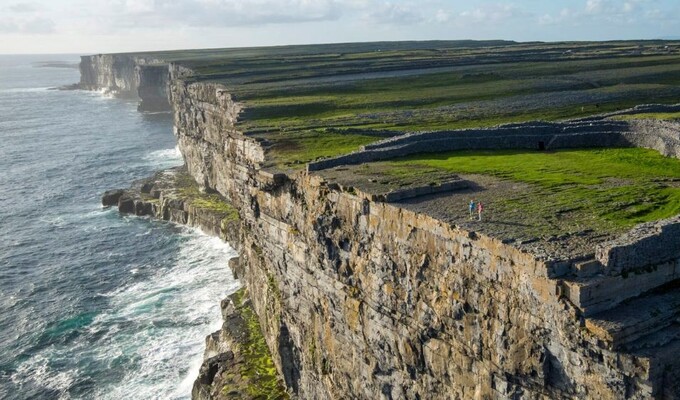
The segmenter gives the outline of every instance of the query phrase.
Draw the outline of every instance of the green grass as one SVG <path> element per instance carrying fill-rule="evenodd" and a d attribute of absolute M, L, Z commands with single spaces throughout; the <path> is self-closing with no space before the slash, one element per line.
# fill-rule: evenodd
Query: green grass
<path fill-rule="evenodd" d="M 234 207 L 221 196 L 215 193 L 205 193 L 200 191 L 198 185 L 188 173 L 177 173 L 174 177 L 174 185 L 182 199 L 186 201 L 194 207 L 203 209 L 220 214 L 223 222 L 236 221 L 239 217 L 238 210 Z"/>
<path fill-rule="evenodd" d="M 270 81 L 243 83 L 231 88 L 236 97 L 245 107 L 238 128 L 247 133 L 264 137 L 274 143 L 269 158 L 275 166 L 299 166 L 318 157 L 340 155 L 379 138 L 369 136 L 372 132 L 391 131 L 395 133 L 429 130 L 445 130 L 492 126 L 505 123 L 535 120 L 562 120 L 624 109 L 643 103 L 674 103 L 680 101 L 680 59 L 676 56 L 620 57 L 551 61 L 509 62 L 500 65 L 483 63 L 483 59 L 492 55 L 492 51 L 478 54 L 479 64 L 442 67 L 438 69 L 410 69 L 415 54 L 405 53 L 392 70 L 383 70 L 372 64 L 367 69 L 377 71 L 371 76 L 364 76 L 361 71 L 354 71 L 357 55 L 343 73 L 347 80 L 337 80 L 323 78 L 332 75 L 348 60 L 335 58 L 325 64 L 317 60 L 306 66 L 310 75 L 303 77 L 299 71 L 289 81 L 284 72 L 268 70 Z M 337 132 L 347 129 L 352 132 L 365 131 L 364 137 L 327 136 L 338 144 L 322 139 L 319 131 L 323 130 Z M 435 63 L 440 62 L 442 55 L 420 55 Z"/>
<path fill-rule="evenodd" d="M 193 206 L 200 208 L 205 209 L 219 213 L 224 214 L 224 218 L 231 220 L 237 220 L 239 217 L 238 211 L 232 205 L 228 203 L 220 196 L 216 194 L 201 194 L 201 196 L 192 198 L 190 201 Z"/>
<path fill-rule="evenodd" d="M 189 80 L 222 83 L 244 107 L 236 127 L 244 133 L 266 139 L 270 144 L 268 155 L 270 166 L 286 168 L 300 168 L 307 162 L 316 158 L 340 155 L 377 139 L 375 132 L 391 131 L 395 134 L 413 131 L 486 127 L 503 123 L 533 120 L 559 120 L 618 110 L 647 102 L 672 103 L 680 102 L 680 42 L 664 41 L 619 41 L 603 42 L 521 43 L 502 41 L 431 41 L 427 42 L 386 42 L 228 49 L 188 50 L 139 54 L 175 62 L 193 69 L 195 73 Z"/>
<path fill-rule="evenodd" d="M 411 172 L 421 174 L 428 169 L 449 171 L 454 173 L 490 175 L 499 178 L 528 184 L 535 190 L 525 193 L 519 192 L 496 203 L 498 209 L 517 209 L 533 215 L 554 212 L 558 210 L 578 210 L 577 216 L 592 218 L 591 225 L 613 230 L 680 214 L 680 160 L 664 157 L 652 150 L 632 148 L 610 149 L 562 150 L 553 152 L 499 151 L 465 151 L 418 155 L 387 162 L 393 169 L 391 173 L 397 176 Z"/>
<path fill-rule="evenodd" d="M 646 119 L 669 120 L 676 120 L 680 119 L 680 112 L 673 113 L 643 113 L 623 115 L 615 116 L 611 119 L 622 120 L 633 120 Z"/>
<path fill-rule="evenodd" d="M 343 134 L 331 133 L 321 130 L 302 132 L 287 135 L 279 140 L 273 139 L 274 145 L 269 151 L 271 162 L 278 166 L 295 169 L 301 167 L 306 163 L 324 157 L 330 157 L 335 155 L 348 153 L 357 149 L 361 146 L 376 141 L 379 137 L 367 135 L 353 134 Z"/>
<path fill-rule="evenodd" d="M 288 399 L 289 396 L 278 378 L 278 374 L 262 332 L 258 317 L 250 306 L 244 303 L 245 289 L 241 289 L 231 296 L 245 323 L 248 338 L 239 344 L 239 350 L 246 360 L 240 372 L 245 381 L 250 383 L 246 390 L 251 399 Z"/>

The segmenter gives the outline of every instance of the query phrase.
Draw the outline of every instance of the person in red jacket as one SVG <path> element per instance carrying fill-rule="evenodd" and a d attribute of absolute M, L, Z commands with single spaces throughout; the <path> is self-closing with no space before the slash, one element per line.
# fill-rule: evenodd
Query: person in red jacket
<path fill-rule="evenodd" d="M 482 219 L 482 213 L 484 209 L 484 207 L 481 201 L 479 201 L 477 202 L 477 206 L 478 220 L 481 221 Z"/>

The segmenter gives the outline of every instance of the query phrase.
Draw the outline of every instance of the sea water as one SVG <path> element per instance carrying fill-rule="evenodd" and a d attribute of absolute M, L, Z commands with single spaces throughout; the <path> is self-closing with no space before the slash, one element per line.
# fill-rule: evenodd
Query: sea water
<path fill-rule="evenodd" d="M 205 336 L 221 326 L 219 301 L 238 287 L 226 263 L 236 253 L 226 244 L 192 229 L 145 218 L 119 215 L 116 209 L 102 209 L 99 196 L 107 189 L 127 187 L 133 180 L 143 178 L 160 169 L 181 165 L 182 159 L 175 145 L 170 114 L 138 114 L 135 102 L 105 97 L 95 92 L 49 90 L 79 81 L 77 68 L 38 68 L 34 63 L 42 61 L 78 62 L 77 56 L 0 56 L 0 399 L 189 399 L 191 388 L 201 363 Z"/>

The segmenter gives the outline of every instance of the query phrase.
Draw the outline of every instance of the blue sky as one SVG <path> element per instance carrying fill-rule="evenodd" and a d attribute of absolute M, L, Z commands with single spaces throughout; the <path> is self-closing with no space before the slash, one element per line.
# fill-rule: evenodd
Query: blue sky
<path fill-rule="evenodd" d="M 185 48 L 228 47 L 306 43 L 384 40 L 461 39 L 501 39 L 532 41 L 680 38 L 680 0 L 526 0 L 508 1 L 406 0 L 81 0 L 0 0 L 0 53 L 93 53 Z"/>

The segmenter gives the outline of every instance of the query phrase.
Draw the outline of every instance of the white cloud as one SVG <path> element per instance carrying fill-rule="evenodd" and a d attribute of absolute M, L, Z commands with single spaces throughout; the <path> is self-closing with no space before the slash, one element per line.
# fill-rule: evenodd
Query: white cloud
<path fill-rule="evenodd" d="M 132 13 L 132 14 L 153 12 L 154 10 L 155 0 L 126 0 L 124 4 L 124 8 L 127 13 Z"/>
<path fill-rule="evenodd" d="M 10 18 L 0 19 L 0 33 L 17 34 L 27 34 L 31 35 L 36 34 L 47 34 L 55 32 L 55 24 L 51 19 L 38 17 L 30 17 L 32 18 L 20 19 Z"/>
<path fill-rule="evenodd" d="M 677 20 L 680 13 L 678 0 L 561 0 L 556 1 L 500 0 L 483 0 L 467 2 L 450 0 L 0 0 L 0 52 L 30 52 L 68 50 L 119 51 L 187 47 L 212 47 L 341 41 L 442 39 L 472 38 L 477 39 L 499 38 L 521 40 L 590 40 L 624 38 L 651 38 L 677 35 Z M 49 41 L 36 34 L 51 32 Z M 9 41 L 2 34 L 14 34 Z"/>
<path fill-rule="evenodd" d="M 372 9 L 365 13 L 363 19 L 372 23 L 402 25 L 408 25 L 421 22 L 425 19 L 421 11 L 409 4 L 403 4 L 391 3 L 387 2 L 375 7 L 369 7 Z"/>
<path fill-rule="evenodd" d="M 26 20 L 21 26 L 22 33 L 39 34 L 46 34 L 55 32 L 55 23 L 50 19 L 37 17 Z"/>
<path fill-rule="evenodd" d="M 585 12 L 589 14 L 599 14 L 603 12 L 605 8 L 607 8 L 604 0 L 587 0 L 585 8 Z"/>
<path fill-rule="evenodd" d="M 435 21 L 440 23 L 444 23 L 448 22 L 451 18 L 451 13 L 445 10 L 441 9 L 440 9 L 436 11 L 435 16 Z"/>
<path fill-rule="evenodd" d="M 538 19 L 539 24 L 544 25 L 554 25 L 563 24 L 573 26 L 601 23 L 613 24 L 632 23 L 646 19 L 649 20 L 649 11 L 645 12 L 645 4 L 649 4 L 655 2 L 655 0 L 628 0 L 624 1 L 606 0 L 587 0 L 582 9 L 563 8 L 559 14 L 543 14 Z"/>
<path fill-rule="evenodd" d="M 458 15 L 465 21 L 471 21 L 477 23 L 495 23 L 507 21 L 511 19 L 529 16 L 531 14 L 518 7 L 513 4 L 501 3 L 491 3 L 469 10 L 463 11 Z"/>
<path fill-rule="evenodd" d="M 298 23 L 314 21 L 335 20 L 342 14 L 339 0 L 117 0 L 108 7 L 111 25 L 124 27 L 125 29 L 158 27 L 172 23 L 179 27 L 184 26 L 206 27 L 210 26 L 219 27 L 225 27 L 274 24 L 281 23 Z"/>
<path fill-rule="evenodd" d="M 622 1 L 606 0 L 587 0 L 585 8 L 585 13 L 591 15 L 601 15 L 608 16 L 629 14 L 640 9 L 643 4 L 651 2 L 648 0 L 629 0 L 621 2 Z"/>
<path fill-rule="evenodd" d="M 7 8 L 10 12 L 17 13 L 32 13 L 38 10 L 38 8 L 35 4 L 31 3 L 17 3 L 9 6 Z"/>

